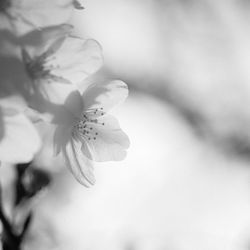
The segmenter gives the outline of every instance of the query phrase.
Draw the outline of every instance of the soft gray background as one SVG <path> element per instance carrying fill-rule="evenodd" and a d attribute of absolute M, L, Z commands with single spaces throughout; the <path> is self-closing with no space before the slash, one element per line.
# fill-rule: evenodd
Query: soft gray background
<path fill-rule="evenodd" d="M 237 1 L 229 0 L 88 0 L 84 1 L 85 10 L 76 14 L 74 20 L 77 35 L 94 38 L 102 44 L 105 58 L 105 68 L 98 74 L 122 79 L 129 84 L 131 95 L 124 105 L 114 111 L 119 118 L 122 126 L 131 138 L 131 146 L 126 160 L 120 163 L 97 164 L 95 169 L 97 183 L 92 189 L 85 189 L 75 182 L 66 170 L 55 171 L 52 191 L 44 196 L 37 207 L 38 213 L 32 235 L 29 240 L 30 249 L 35 249 L 114 250 L 248 250 L 250 245 L 250 164 L 249 160 L 250 144 L 249 130 L 250 132 L 250 69 L 250 2 L 246 0 Z"/>

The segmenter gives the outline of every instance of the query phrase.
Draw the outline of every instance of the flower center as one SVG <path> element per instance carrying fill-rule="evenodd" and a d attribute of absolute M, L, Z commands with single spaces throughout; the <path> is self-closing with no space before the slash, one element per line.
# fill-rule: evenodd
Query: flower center
<path fill-rule="evenodd" d="M 96 109 L 90 109 L 83 113 L 81 117 L 76 123 L 74 126 L 73 133 L 87 140 L 96 140 L 99 134 L 97 130 L 94 129 L 93 125 L 99 125 L 103 126 L 106 124 L 103 122 L 99 122 L 98 118 L 96 117 L 102 116 L 106 113 L 103 112 L 103 108 L 100 108 Z"/>
<path fill-rule="evenodd" d="M 50 64 L 49 61 L 55 59 L 54 57 L 50 58 L 50 60 L 46 60 L 47 58 L 43 56 L 40 56 L 34 60 L 27 62 L 26 63 L 27 70 L 32 79 L 46 79 L 50 82 L 52 80 L 56 80 L 57 76 L 54 75 L 50 72 L 54 69 L 60 68 L 59 67 L 58 65 L 54 66 L 51 62 Z"/>
<path fill-rule="evenodd" d="M 11 1 L 9 0 L 0 0 L 0 12 L 5 12 L 7 8 L 8 9 L 11 5 Z"/>
<path fill-rule="evenodd" d="M 37 57 L 33 59 L 31 59 L 29 55 L 23 50 L 22 52 L 23 54 L 23 59 L 25 63 L 27 71 L 32 80 L 47 80 L 48 83 L 51 83 L 52 81 L 61 83 L 70 84 L 71 82 L 65 78 L 61 76 L 53 74 L 52 70 L 56 70 L 60 69 L 60 65 L 55 64 L 56 60 L 56 56 L 48 56 L 48 52 L 43 53 L 42 55 Z"/>

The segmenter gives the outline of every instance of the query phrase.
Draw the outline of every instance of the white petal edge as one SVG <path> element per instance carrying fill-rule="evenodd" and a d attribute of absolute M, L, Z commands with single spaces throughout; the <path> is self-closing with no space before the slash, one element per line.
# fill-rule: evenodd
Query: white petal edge
<path fill-rule="evenodd" d="M 52 70 L 52 74 L 61 76 L 66 79 L 75 84 L 77 84 L 85 80 L 85 79 L 99 70 L 103 64 L 103 58 L 101 45 L 97 41 L 90 39 L 85 40 L 77 37 L 67 37 L 62 45 L 55 55 L 57 64 L 61 66 L 57 69 Z"/>
<path fill-rule="evenodd" d="M 90 187 L 90 186 L 95 184 L 95 179 L 93 173 L 93 163 L 88 159 L 84 156 L 81 150 L 81 142 L 77 141 L 71 137 L 67 144 L 62 148 L 62 151 L 63 155 L 66 165 L 69 169 L 78 182 L 86 187 Z"/>
<path fill-rule="evenodd" d="M 36 0 L 30 1 L 13 1 L 12 7 L 7 11 L 10 16 L 10 21 L 12 22 L 16 29 L 15 31 L 20 35 L 22 35 L 35 29 L 41 29 L 44 27 L 66 23 L 68 22 L 72 14 L 73 9 L 73 5 L 72 0 L 58 1 L 52 1 Z"/>
<path fill-rule="evenodd" d="M 85 140 L 86 147 L 82 147 L 83 152 L 85 152 L 86 156 L 90 155 L 92 157 L 91 160 L 99 162 L 110 161 L 120 161 L 125 158 L 127 153 L 126 150 L 129 147 L 130 143 L 128 136 L 122 131 L 116 118 L 110 115 L 105 116 L 98 119 L 99 123 L 103 123 L 104 121 L 104 126 L 100 124 L 93 125 L 93 131 L 99 133 L 96 136 L 96 140 L 90 139 L 92 140 Z"/>
<path fill-rule="evenodd" d="M 123 102 L 124 102 L 128 95 L 128 88 L 127 84 L 122 81 L 118 80 L 114 80 L 112 81 L 103 82 L 99 83 L 90 85 L 83 94 L 82 96 L 83 100 L 84 110 L 103 107 L 104 111 L 106 112 L 113 108 L 115 106 Z"/>

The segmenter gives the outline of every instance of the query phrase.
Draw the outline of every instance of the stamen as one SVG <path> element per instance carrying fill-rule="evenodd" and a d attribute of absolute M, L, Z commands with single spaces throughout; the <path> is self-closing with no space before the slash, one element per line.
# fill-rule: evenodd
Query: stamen
<path fill-rule="evenodd" d="M 59 66 L 57 65 L 54 66 L 54 65 L 50 63 L 46 62 L 46 58 L 43 58 L 42 56 L 30 62 L 26 62 L 26 67 L 28 72 L 32 79 L 39 79 L 43 78 L 55 80 L 59 77 L 52 74 L 51 73 L 52 70 L 57 68 Z"/>
<path fill-rule="evenodd" d="M 105 112 L 102 111 L 104 110 L 103 107 L 100 108 L 95 108 L 89 109 L 85 112 L 89 115 L 92 115 L 101 116 L 105 115 Z"/>
<path fill-rule="evenodd" d="M 54 82 L 58 82 L 66 84 L 71 84 L 70 80 L 67 79 L 62 76 L 53 73 L 53 69 L 54 70 L 60 69 L 60 65 L 56 63 L 57 58 L 54 54 L 53 56 L 49 55 L 48 56 L 48 52 L 44 52 L 43 54 L 31 60 L 23 56 L 24 63 L 25 61 L 27 71 L 31 78 L 35 80 L 42 79 L 47 80 L 48 83 Z"/>
<path fill-rule="evenodd" d="M 92 125 L 93 124 L 97 124 L 103 126 L 106 124 L 103 122 L 99 122 L 98 118 L 94 118 L 93 120 L 93 115 L 94 115 L 99 112 L 102 108 L 99 109 L 90 109 L 85 112 L 81 115 L 81 117 L 76 123 L 74 126 L 73 130 L 73 134 L 82 138 L 84 138 L 89 141 L 92 140 L 97 140 L 97 137 L 99 134 Z"/>

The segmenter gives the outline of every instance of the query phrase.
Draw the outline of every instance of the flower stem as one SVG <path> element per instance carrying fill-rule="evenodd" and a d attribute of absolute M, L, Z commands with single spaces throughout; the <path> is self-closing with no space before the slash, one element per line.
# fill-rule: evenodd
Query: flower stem
<path fill-rule="evenodd" d="M 2 223 L 3 227 L 2 244 L 3 250 L 21 250 L 20 246 L 22 241 L 22 238 L 14 233 L 12 227 L 10 223 L 6 217 L 3 211 L 2 206 L 0 206 L 0 219 Z"/>

